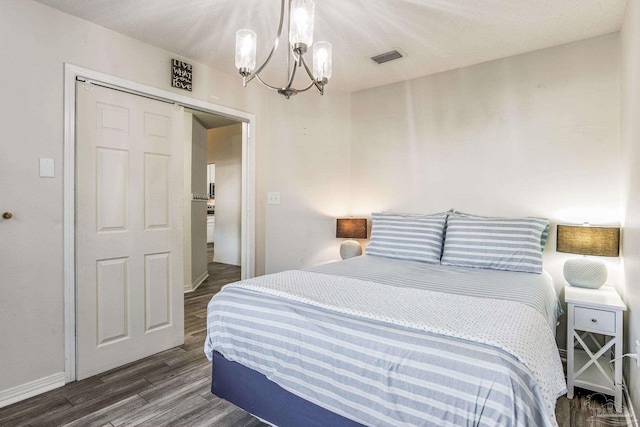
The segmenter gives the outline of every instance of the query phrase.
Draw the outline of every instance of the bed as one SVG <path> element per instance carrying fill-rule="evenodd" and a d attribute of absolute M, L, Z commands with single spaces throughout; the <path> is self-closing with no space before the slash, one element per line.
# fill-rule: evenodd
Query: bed
<path fill-rule="evenodd" d="M 555 426 L 555 400 L 567 391 L 554 333 L 560 308 L 550 275 L 440 264 L 432 263 L 382 256 L 366 255 L 309 269 L 281 272 L 227 285 L 209 302 L 205 353 L 213 364 L 212 392 L 276 426 L 403 426 L 520 425 Z"/>

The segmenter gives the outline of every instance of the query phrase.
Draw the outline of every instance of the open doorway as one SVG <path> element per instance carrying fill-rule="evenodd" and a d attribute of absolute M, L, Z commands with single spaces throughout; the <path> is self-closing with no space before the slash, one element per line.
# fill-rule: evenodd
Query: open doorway
<path fill-rule="evenodd" d="M 241 122 L 213 114 L 185 108 L 185 122 L 192 125 L 185 127 L 185 138 L 191 141 L 191 153 L 185 152 L 185 170 L 190 170 L 185 180 L 185 224 L 189 223 L 190 233 L 185 238 L 185 248 L 190 248 L 190 254 L 185 256 L 185 292 L 192 292 L 209 279 L 215 280 L 220 271 L 240 270 L 242 266 L 241 248 L 242 236 L 242 134 L 243 130 Z"/>

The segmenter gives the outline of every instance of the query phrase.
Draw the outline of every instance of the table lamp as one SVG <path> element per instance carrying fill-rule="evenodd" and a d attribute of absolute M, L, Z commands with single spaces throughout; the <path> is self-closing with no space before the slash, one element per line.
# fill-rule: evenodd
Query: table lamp
<path fill-rule="evenodd" d="M 349 218 L 344 218 L 342 219 L 337 219 L 336 238 L 344 238 L 349 239 L 342 242 L 340 249 L 340 255 L 343 260 L 349 258 L 361 255 L 362 253 L 362 248 L 359 242 L 350 239 L 367 239 L 367 219 Z"/>
<path fill-rule="evenodd" d="M 619 256 L 620 227 L 591 227 L 586 222 L 583 226 L 565 225 L 557 225 L 557 244 L 556 251 L 561 252 L 586 255 L 581 258 L 572 258 L 567 260 L 564 265 L 563 272 L 566 280 L 571 286 L 598 289 L 607 281 L 607 271 L 605 263 L 587 256 L 596 256 L 615 257 Z"/>

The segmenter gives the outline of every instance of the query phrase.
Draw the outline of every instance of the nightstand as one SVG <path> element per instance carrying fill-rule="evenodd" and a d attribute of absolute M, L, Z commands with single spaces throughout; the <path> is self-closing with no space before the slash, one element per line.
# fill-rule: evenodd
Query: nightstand
<path fill-rule="evenodd" d="M 621 412 L 622 408 L 622 359 L 609 363 L 613 359 L 621 357 L 623 353 L 623 312 L 627 308 L 613 287 L 605 286 L 599 289 L 591 289 L 565 286 L 565 300 L 568 306 L 567 341 L 567 371 L 568 399 L 573 398 L 575 386 L 593 391 L 614 396 L 616 411 Z"/>

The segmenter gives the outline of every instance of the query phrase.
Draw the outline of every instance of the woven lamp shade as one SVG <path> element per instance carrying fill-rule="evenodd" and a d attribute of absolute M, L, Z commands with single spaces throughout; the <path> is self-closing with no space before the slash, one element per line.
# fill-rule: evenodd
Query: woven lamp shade
<path fill-rule="evenodd" d="M 611 257 L 619 257 L 619 247 L 620 229 L 616 227 L 601 227 L 579 226 L 558 225 L 557 232 L 557 251 L 562 252 L 585 255 Z M 596 289 L 602 286 L 607 281 L 607 269 L 605 263 L 599 260 L 583 257 L 570 259 L 565 262 L 563 270 L 565 280 L 572 286 Z"/>
<path fill-rule="evenodd" d="M 611 257 L 615 257 L 619 256 L 619 249 L 620 229 L 617 227 L 602 227 L 580 226 L 558 225 L 557 230 L 557 244 L 556 251 L 561 252 L 585 255 Z"/>
<path fill-rule="evenodd" d="M 367 239 L 367 219 L 345 218 L 347 219 L 337 219 L 336 236 L 337 238 L 360 239 Z"/>

